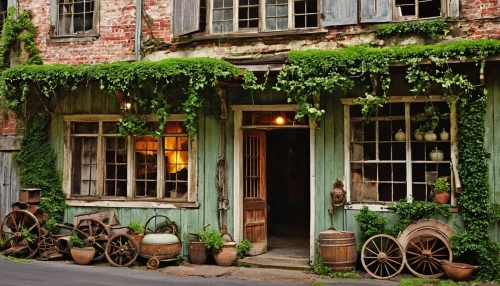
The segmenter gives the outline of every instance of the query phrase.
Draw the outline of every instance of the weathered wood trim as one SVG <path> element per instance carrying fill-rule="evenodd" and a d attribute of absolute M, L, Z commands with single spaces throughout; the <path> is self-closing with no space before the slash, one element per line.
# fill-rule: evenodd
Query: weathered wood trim
<path fill-rule="evenodd" d="M 368 209 L 372 211 L 383 212 L 389 212 L 388 207 L 393 202 L 387 203 L 376 202 L 370 203 L 363 203 L 355 202 L 357 203 L 348 204 L 344 205 L 344 209 L 347 210 L 359 210 L 365 206 L 369 208 Z M 449 210 L 453 213 L 459 212 L 457 207 L 450 206 Z"/>
<path fill-rule="evenodd" d="M 188 189 L 188 202 L 197 202 L 197 185 L 198 163 L 198 141 L 195 137 L 195 139 L 191 139 L 190 146 L 190 151 L 188 154 L 188 166 L 189 170 Z"/>
<path fill-rule="evenodd" d="M 71 195 L 71 186 L 72 170 L 71 165 L 72 167 L 72 156 L 71 145 L 70 122 L 64 122 L 64 138 L 63 142 L 64 142 L 63 150 L 64 154 L 63 161 L 63 192 L 68 199 Z"/>
<path fill-rule="evenodd" d="M 165 157 L 164 145 L 165 137 L 161 136 L 156 139 L 158 140 L 157 144 L 158 142 L 157 170 L 162 170 L 164 171 L 157 172 L 157 189 L 156 196 L 159 200 L 160 199 L 165 197 L 165 170 L 166 166 Z M 189 180 L 188 182 L 188 191 L 189 189 Z M 189 151 L 188 153 L 188 160 L 189 158 Z M 188 169 L 189 171 L 189 167 L 188 165 Z"/>
<path fill-rule="evenodd" d="M 103 123 L 101 120 L 98 124 L 99 126 L 98 130 L 97 143 L 97 163 L 96 186 L 96 196 L 103 196 L 104 194 L 104 187 L 105 183 L 103 182 L 105 178 L 104 174 L 105 170 L 105 165 L 106 163 L 102 161 L 104 160 L 105 162 L 105 158 L 104 141 L 102 137 L 103 133 Z"/>
<path fill-rule="evenodd" d="M 231 105 L 231 108 L 235 111 L 239 110 L 246 111 L 296 111 L 297 109 L 297 105 L 295 104 L 283 104 L 279 105 Z"/>
<path fill-rule="evenodd" d="M 310 264 L 314 264 L 315 246 L 315 233 L 316 211 L 316 207 L 315 203 L 316 195 L 315 182 L 316 184 L 315 175 L 315 167 L 316 159 L 315 161 L 316 143 L 315 137 L 316 135 L 316 122 L 312 120 L 310 122 L 310 184 L 310 218 L 309 257 Z"/>
<path fill-rule="evenodd" d="M 105 207 L 128 208 L 144 208 L 167 209 L 176 209 L 180 208 L 187 209 L 195 209 L 200 207 L 199 203 L 187 202 L 173 202 L 151 201 L 138 201 L 124 200 L 120 201 L 114 200 L 88 200 L 68 199 L 67 202 L 68 206 L 94 207 Z"/>
<path fill-rule="evenodd" d="M 78 122 L 95 121 L 118 121 L 123 117 L 118 114 L 111 114 L 113 115 L 107 114 L 81 114 L 79 115 L 63 115 L 63 120 L 66 121 Z M 187 115 L 183 114 L 169 114 L 168 121 L 185 121 Z M 140 116 L 145 121 L 160 121 L 156 116 L 152 114 Z"/>
<path fill-rule="evenodd" d="M 234 148 L 233 152 L 234 164 L 233 182 L 234 186 L 233 194 L 234 198 L 233 205 L 234 203 L 234 210 L 233 214 L 234 218 L 234 238 L 236 242 L 242 241 L 244 232 L 243 215 L 243 170 L 242 166 L 243 162 L 243 130 L 241 129 L 242 123 L 242 109 L 235 109 L 233 105 L 234 115 Z"/>
<path fill-rule="evenodd" d="M 266 129 L 264 130 L 273 129 L 308 129 L 311 127 L 308 125 L 247 125 L 240 127 L 243 129 Z"/>
<path fill-rule="evenodd" d="M 410 102 L 428 102 L 426 101 L 443 102 L 447 100 L 443 99 L 441 95 L 430 95 L 429 97 L 421 96 L 414 97 L 412 96 L 389 96 L 387 100 L 387 103 Z M 360 103 L 354 102 L 356 98 L 341 98 L 341 100 L 342 104 L 347 105 L 356 105 Z"/>
<path fill-rule="evenodd" d="M 344 163 L 345 161 L 344 168 L 344 184 L 346 192 L 346 200 L 348 203 L 351 199 L 351 177 L 350 148 L 351 137 L 350 126 L 351 123 L 350 118 L 350 105 L 344 105 Z"/>
<path fill-rule="evenodd" d="M 459 154 L 458 149 L 457 133 L 458 129 L 457 122 L 457 106 L 456 99 L 453 99 L 450 103 L 450 130 L 451 156 L 453 176 L 454 187 L 451 189 L 455 191 L 452 191 L 451 202 L 452 205 L 455 206 L 457 205 L 456 198 L 454 193 L 462 193 L 462 189 L 458 169 L 458 158 Z"/>
<path fill-rule="evenodd" d="M 131 166 L 133 163 L 135 166 L 135 153 L 134 149 L 136 148 L 132 148 L 130 147 L 135 145 L 135 140 L 134 136 L 129 135 L 128 137 L 127 135 L 127 147 L 128 145 L 127 152 L 127 198 L 131 199 L 134 197 L 135 193 L 135 170 Z"/>
<path fill-rule="evenodd" d="M 263 64 L 261 65 L 256 64 L 252 65 L 236 65 L 240 70 L 240 75 L 241 75 L 247 70 L 253 72 L 258 72 L 277 71 L 281 71 L 285 66 L 285 64 Z"/>
<path fill-rule="evenodd" d="M 21 148 L 21 143 L 23 136 L 24 135 L 4 135 L 0 136 L 0 151 L 19 151 Z"/>

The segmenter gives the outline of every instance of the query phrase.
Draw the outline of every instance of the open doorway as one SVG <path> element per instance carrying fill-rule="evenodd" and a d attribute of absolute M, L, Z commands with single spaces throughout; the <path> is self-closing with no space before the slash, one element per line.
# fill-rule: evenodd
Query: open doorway
<path fill-rule="evenodd" d="M 309 129 L 274 129 L 266 132 L 266 183 L 267 187 L 268 253 L 274 256 L 284 256 L 296 258 L 309 258 L 310 202 L 310 141 Z"/>

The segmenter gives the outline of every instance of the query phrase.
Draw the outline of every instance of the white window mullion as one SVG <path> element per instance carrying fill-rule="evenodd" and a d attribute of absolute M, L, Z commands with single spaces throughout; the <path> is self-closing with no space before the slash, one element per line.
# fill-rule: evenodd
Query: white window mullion
<path fill-rule="evenodd" d="M 134 136 L 128 135 L 127 138 L 127 166 L 128 164 L 127 173 L 127 198 L 134 198 L 135 196 L 135 145 L 135 141 Z"/>
<path fill-rule="evenodd" d="M 233 32 L 238 32 L 239 28 L 238 22 L 239 14 L 239 8 L 238 10 L 239 4 L 239 0 L 233 0 Z"/>
<path fill-rule="evenodd" d="M 293 4 L 294 0 L 288 0 L 288 30 L 289 30 L 293 29 L 294 25 L 294 6 Z"/>
<path fill-rule="evenodd" d="M 211 34 L 213 29 L 212 30 L 213 23 L 212 25 L 213 19 L 213 0 L 208 0 L 207 2 L 208 16 L 206 20 L 207 32 L 209 34 Z"/>
<path fill-rule="evenodd" d="M 157 198 L 161 198 L 165 197 L 165 168 L 166 170 L 165 153 L 164 142 L 165 137 L 161 136 L 159 137 L 158 138 L 158 145 L 157 143 L 158 148 L 157 169 Z"/>
<path fill-rule="evenodd" d="M 412 134 L 411 129 L 410 107 L 410 103 L 406 102 L 408 103 L 405 103 L 405 123 L 406 145 L 406 169 L 407 195 L 408 200 L 412 195 L 412 168 L 411 145 L 411 138 Z"/>
<path fill-rule="evenodd" d="M 260 7 L 259 5 L 260 9 L 259 30 L 259 32 L 265 32 L 266 30 L 266 20 L 265 22 L 266 17 L 265 8 L 266 0 L 261 0 L 259 1 Z"/>
<path fill-rule="evenodd" d="M 104 151 L 103 132 L 103 122 L 101 121 L 99 122 L 98 123 L 98 127 L 97 150 L 97 161 L 96 188 L 96 196 L 99 197 L 103 196 L 104 192 L 104 177 L 105 179 L 104 173 L 105 157 Z"/>

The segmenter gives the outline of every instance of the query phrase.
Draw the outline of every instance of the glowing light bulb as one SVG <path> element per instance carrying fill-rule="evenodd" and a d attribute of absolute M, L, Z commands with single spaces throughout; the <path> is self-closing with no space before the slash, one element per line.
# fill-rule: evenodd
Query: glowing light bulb
<path fill-rule="evenodd" d="M 131 106 L 131 103 L 126 103 L 126 110 L 130 110 Z"/>
<path fill-rule="evenodd" d="M 280 115 L 279 115 L 276 120 L 276 123 L 280 125 L 284 124 L 284 120 L 282 116 Z"/>

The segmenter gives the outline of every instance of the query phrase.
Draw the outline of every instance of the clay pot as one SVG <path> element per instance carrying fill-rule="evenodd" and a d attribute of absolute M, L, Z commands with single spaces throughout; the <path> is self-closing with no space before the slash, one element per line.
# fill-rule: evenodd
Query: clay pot
<path fill-rule="evenodd" d="M 190 241 L 188 244 L 188 257 L 191 263 L 196 264 L 201 264 L 205 263 L 207 256 L 207 249 L 204 242 L 194 241 Z"/>
<path fill-rule="evenodd" d="M 423 141 L 424 139 L 424 133 L 420 132 L 415 132 L 414 134 L 415 140 L 419 141 Z"/>
<path fill-rule="evenodd" d="M 434 132 L 428 131 L 430 132 L 426 132 L 424 136 L 425 141 L 435 141 L 437 140 L 437 136 Z"/>
<path fill-rule="evenodd" d="M 434 196 L 434 201 L 435 199 L 436 203 L 443 204 L 447 204 L 449 202 L 450 198 L 450 193 L 435 193 Z"/>
<path fill-rule="evenodd" d="M 468 264 L 460 263 L 456 263 L 450 262 L 446 260 L 441 260 L 442 266 L 445 272 L 450 279 L 456 282 L 463 281 L 469 281 L 474 270 L 476 270 L 480 267 Z"/>
<path fill-rule="evenodd" d="M 445 131 L 444 127 L 443 130 L 440 134 L 440 140 L 445 141 L 449 140 L 449 133 Z"/>
<path fill-rule="evenodd" d="M 94 257 L 95 253 L 95 249 L 92 247 L 86 247 L 82 248 L 76 247 L 72 247 L 70 250 L 71 255 L 75 263 L 82 265 L 86 265 L 90 263 Z"/>
<path fill-rule="evenodd" d="M 444 157 L 444 153 L 436 148 L 437 149 L 432 150 L 429 156 L 432 161 L 443 161 Z"/>
<path fill-rule="evenodd" d="M 139 234 L 138 233 L 134 233 L 130 235 L 136 242 L 139 249 L 140 249 L 142 241 L 144 237 L 144 234 L 143 233 Z"/>
<path fill-rule="evenodd" d="M 404 141 L 406 140 L 406 136 L 405 132 L 403 132 L 401 128 L 400 128 L 398 132 L 395 135 L 395 140 L 398 141 Z"/>
<path fill-rule="evenodd" d="M 213 253 L 215 261 L 216 261 L 217 265 L 222 266 L 230 266 L 233 264 L 237 257 L 237 253 L 236 242 L 224 242 L 224 245 L 221 250 L 213 249 Z"/>

